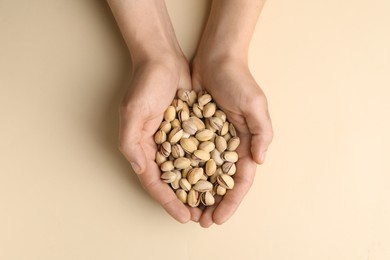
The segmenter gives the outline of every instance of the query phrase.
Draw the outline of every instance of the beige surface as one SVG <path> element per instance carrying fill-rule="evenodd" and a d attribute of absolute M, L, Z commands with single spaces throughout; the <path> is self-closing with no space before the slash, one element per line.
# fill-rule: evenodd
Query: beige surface
<path fill-rule="evenodd" d="M 129 166 L 117 150 L 117 105 L 128 81 L 129 57 L 105 1 L 55 0 L 1 0 L 0 8 L 0 259 L 8 260 L 85 259 L 150 259 L 193 260 L 216 259 L 317 260 L 390 260 L 390 169 L 389 165 L 390 129 L 390 48 L 389 23 L 390 2 L 386 0 L 355 1 L 269 0 L 265 6 L 251 46 L 250 59 L 251 70 L 268 95 L 275 129 L 275 138 L 265 165 L 258 168 L 258 174 L 252 189 L 236 214 L 228 223 L 205 230 L 193 223 L 182 225 L 175 222 L 140 187 Z M 208 10 L 208 1 L 170 0 L 168 4 L 180 43 L 188 56 L 192 56 Z"/>

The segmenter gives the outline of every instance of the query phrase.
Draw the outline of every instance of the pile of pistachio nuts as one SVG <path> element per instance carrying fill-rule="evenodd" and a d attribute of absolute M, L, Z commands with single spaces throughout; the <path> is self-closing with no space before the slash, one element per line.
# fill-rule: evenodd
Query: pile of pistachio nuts
<path fill-rule="evenodd" d="M 234 181 L 232 177 L 236 172 L 236 163 L 238 159 L 237 148 L 240 144 L 240 140 L 233 125 L 227 121 L 225 113 L 219 109 L 210 94 L 203 91 L 199 92 L 179 89 L 176 97 L 164 113 L 164 119 L 154 136 L 154 140 L 157 145 L 156 162 L 161 170 L 161 179 L 172 187 L 179 199 L 184 203 L 196 208 L 201 203 L 206 206 L 214 205 L 216 195 L 224 196 L 226 192 L 234 187 Z"/>

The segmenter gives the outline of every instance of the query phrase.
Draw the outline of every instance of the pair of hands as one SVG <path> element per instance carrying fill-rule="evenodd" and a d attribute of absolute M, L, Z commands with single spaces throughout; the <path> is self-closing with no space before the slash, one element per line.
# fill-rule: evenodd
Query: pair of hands
<path fill-rule="evenodd" d="M 121 104 L 120 111 L 120 150 L 130 163 L 137 174 L 144 189 L 174 218 L 180 222 L 184 223 L 190 220 L 197 222 L 203 227 L 208 227 L 214 223 L 221 224 L 231 217 L 252 185 L 256 171 L 256 165 L 264 162 L 266 152 L 273 136 L 272 126 L 268 110 L 266 97 L 253 78 L 246 64 L 233 58 L 211 58 L 196 57 L 192 64 L 192 74 L 190 74 L 190 67 L 184 56 L 168 55 L 162 59 L 151 59 L 137 65 L 134 69 L 131 85 Z M 210 93 L 221 108 L 227 115 L 228 120 L 234 124 L 240 138 L 241 143 L 237 151 L 239 155 L 235 177 L 235 186 L 233 190 L 229 190 L 222 200 L 217 200 L 215 205 L 203 209 L 186 206 L 178 200 L 173 190 L 160 179 L 160 170 L 155 161 L 155 156 L 157 149 L 153 137 L 163 118 L 164 111 L 170 104 L 179 88 L 199 90 L 203 89 Z"/>

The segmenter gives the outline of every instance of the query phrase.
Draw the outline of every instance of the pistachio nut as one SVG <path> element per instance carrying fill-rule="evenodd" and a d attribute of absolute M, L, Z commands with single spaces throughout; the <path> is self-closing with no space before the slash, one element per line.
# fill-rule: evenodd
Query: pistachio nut
<path fill-rule="evenodd" d="M 189 113 L 187 111 L 183 110 L 182 110 L 178 112 L 178 118 L 180 122 L 183 122 L 189 119 Z"/>
<path fill-rule="evenodd" d="M 225 162 L 222 166 L 222 168 L 221 166 L 223 172 L 229 175 L 234 175 L 236 172 L 236 167 L 235 163 L 229 162 Z"/>
<path fill-rule="evenodd" d="M 191 160 L 187 158 L 183 157 L 179 158 L 177 158 L 174 162 L 174 167 L 178 169 L 183 169 L 188 168 L 191 164 Z"/>
<path fill-rule="evenodd" d="M 203 115 L 202 108 L 199 104 L 195 103 L 192 108 L 192 110 L 194 114 L 197 118 L 203 118 Z"/>
<path fill-rule="evenodd" d="M 187 138 L 182 138 L 180 141 L 180 143 L 183 149 L 188 153 L 193 153 L 196 149 L 197 151 L 197 146 L 195 142 L 194 143 L 193 139 Z"/>
<path fill-rule="evenodd" d="M 179 184 L 182 189 L 186 191 L 189 191 L 191 189 L 191 185 L 187 179 L 186 178 L 182 178 L 181 180 L 180 178 Z"/>
<path fill-rule="evenodd" d="M 212 176 L 215 172 L 217 168 L 215 161 L 213 159 L 209 159 L 211 160 L 208 160 L 205 166 L 205 172 L 207 175 L 208 176 Z"/>
<path fill-rule="evenodd" d="M 207 141 L 211 139 L 214 135 L 213 131 L 212 131 L 208 129 L 203 129 L 205 130 L 198 131 L 195 136 L 199 141 Z"/>
<path fill-rule="evenodd" d="M 224 123 L 220 131 L 219 130 L 219 135 L 223 136 L 224 135 L 228 133 L 229 129 L 229 122 L 225 121 L 227 122 L 224 122 Z"/>
<path fill-rule="evenodd" d="M 158 166 L 160 166 L 163 162 L 167 161 L 167 158 L 159 152 L 156 152 L 156 156 L 155 159 Z"/>
<path fill-rule="evenodd" d="M 226 121 L 226 114 L 221 110 L 217 110 L 214 115 L 216 117 L 221 119 L 223 123 L 224 122 Z"/>
<path fill-rule="evenodd" d="M 176 116 L 176 111 L 174 107 L 172 106 L 170 106 L 165 110 L 164 115 L 164 120 L 168 122 L 170 122 L 174 120 Z"/>
<path fill-rule="evenodd" d="M 210 158 L 210 153 L 206 151 L 202 150 L 195 150 L 193 153 L 192 158 L 196 160 L 204 161 L 208 161 Z"/>
<path fill-rule="evenodd" d="M 180 112 L 178 111 L 182 110 L 183 106 L 183 101 L 180 99 L 176 98 L 172 101 L 171 105 L 175 108 L 176 112 Z"/>
<path fill-rule="evenodd" d="M 224 152 L 227 148 L 227 143 L 225 139 L 221 136 L 216 136 L 215 140 L 215 144 L 216 148 L 220 153 Z"/>
<path fill-rule="evenodd" d="M 231 135 L 228 131 L 228 133 L 223 136 L 223 137 L 226 141 L 227 142 L 233 137 Z"/>
<path fill-rule="evenodd" d="M 176 195 L 181 202 L 183 203 L 187 203 L 187 192 L 185 190 L 181 189 L 177 189 L 175 193 L 176 193 Z"/>
<path fill-rule="evenodd" d="M 190 170 L 189 171 L 187 175 L 187 180 L 188 180 L 190 184 L 194 184 L 198 182 L 201 178 L 203 176 L 203 172 L 204 172 L 203 168 L 194 168 Z"/>
<path fill-rule="evenodd" d="M 227 146 L 227 150 L 231 151 L 235 151 L 238 147 L 240 143 L 240 141 L 239 137 L 233 137 L 228 141 Z"/>
<path fill-rule="evenodd" d="M 166 183 L 171 183 L 176 180 L 176 174 L 174 172 L 170 171 L 166 172 L 164 172 L 161 176 L 162 181 Z"/>
<path fill-rule="evenodd" d="M 209 103 L 212 99 L 212 97 L 208 94 L 204 94 L 198 98 L 198 103 L 202 106 L 204 106 Z"/>
<path fill-rule="evenodd" d="M 216 189 L 216 194 L 222 196 L 224 196 L 226 193 L 226 188 L 222 187 L 223 186 L 218 185 Z"/>
<path fill-rule="evenodd" d="M 160 166 L 161 171 L 165 172 L 170 171 L 172 171 L 174 168 L 173 162 L 171 161 L 167 161 L 163 162 Z"/>
<path fill-rule="evenodd" d="M 193 189 L 199 192 L 202 192 L 211 191 L 213 187 L 213 184 L 210 182 L 206 180 L 199 180 L 193 187 Z"/>
<path fill-rule="evenodd" d="M 222 159 L 229 162 L 233 162 L 233 163 L 238 161 L 238 154 L 236 152 L 232 151 L 226 151 L 222 153 L 221 156 Z"/>
<path fill-rule="evenodd" d="M 199 205 L 200 201 L 200 199 L 199 192 L 198 192 L 193 189 L 191 189 L 188 193 L 187 198 L 187 202 L 190 207 L 197 207 Z"/>
<path fill-rule="evenodd" d="M 158 130 L 154 136 L 154 140 L 156 144 L 161 144 L 166 141 L 167 137 L 165 132 L 161 130 Z"/>
<path fill-rule="evenodd" d="M 211 102 L 207 104 L 206 104 L 203 109 L 203 117 L 208 118 L 212 117 L 215 113 L 216 109 L 216 104 Z"/>
<path fill-rule="evenodd" d="M 194 135 L 197 131 L 197 127 L 193 120 L 187 120 L 182 123 L 182 127 L 184 131 L 185 132 L 191 135 Z"/>
<path fill-rule="evenodd" d="M 203 150 L 207 152 L 210 152 L 215 149 L 215 144 L 213 142 L 209 141 L 205 141 L 199 144 L 199 150 Z"/>
<path fill-rule="evenodd" d="M 221 157 L 221 153 L 216 149 L 214 149 L 211 153 L 211 157 L 215 162 L 217 166 L 221 166 L 224 162 L 224 161 Z"/>
<path fill-rule="evenodd" d="M 168 132 L 171 130 L 171 126 L 172 127 L 170 122 L 164 121 L 160 124 L 159 130 L 160 130 L 166 133 L 170 133 Z"/>
<path fill-rule="evenodd" d="M 229 125 L 229 131 L 232 136 L 232 137 L 236 137 L 237 136 L 235 127 L 234 126 L 231 122 Z"/>
<path fill-rule="evenodd" d="M 206 191 L 201 194 L 201 203 L 206 206 L 210 206 L 215 204 L 215 199 L 211 192 L 210 191 Z"/>
<path fill-rule="evenodd" d="M 208 118 L 207 117 L 206 122 L 208 122 L 209 126 L 215 131 L 219 131 L 221 130 L 223 125 L 223 121 L 218 117 L 214 117 L 216 116 Z"/>
<path fill-rule="evenodd" d="M 181 124 L 179 120 L 177 118 L 175 119 L 171 122 L 172 129 L 175 128 L 180 128 Z"/>
<path fill-rule="evenodd" d="M 176 159 L 177 158 L 183 157 L 185 154 L 185 153 L 182 147 L 178 144 L 175 144 L 171 146 L 171 153 L 172 157 Z"/>
<path fill-rule="evenodd" d="M 159 151 L 163 156 L 168 157 L 171 153 L 171 144 L 169 142 L 165 141 L 165 142 L 161 144 Z"/>
<path fill-rule="evenodd" d="M 187 176 L 188 172 L 192 169 L 191 165 L 190 167 L 188 167 L 184 169 L 180 172 L 182 172 L 182 178 L 187 178 Z"/>
<path fill-rule="evenodd" d="M 176 143 L 182 138 L 184 130 L 178 127 L 177 127 L 173 129 L 172 130 L 169 134 L 168 139 L 168 140 L 171 144 L 175 144 Z"/>
<path fill-rule="evenodd" d="M 222 174 L 218 176 L 217 179 L 218 184 L 226 189 L 232 189 L 234 186 L 234 181 L 232 177 L 226 174 Z"/>

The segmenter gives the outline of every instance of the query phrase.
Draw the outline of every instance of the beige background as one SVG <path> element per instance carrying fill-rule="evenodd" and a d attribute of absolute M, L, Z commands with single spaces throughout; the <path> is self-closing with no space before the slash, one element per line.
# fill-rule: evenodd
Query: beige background
<path fill-rule="evenodd" d="M 221 259 L 311 260 L 390 260 L 390 168 L 389 164 L 390 130 L 390 0 L 323 1 L 303 0 L 291 1 L 269 0 L 263 10 L 250 48 L 250 68 L 268 96 L 275 129 L 275 137 L 265 165 L 260 167 L 254 185 L 234 217 L 226 224 L 205 230 L 194 223 L 183 225 L 176 223 L 140 187 L 128 164 L 117 150 L 118 115 L 117 107 L 129 79 L 129 57 L 111 14 L 104 1 L 82 0 L 0 0 L 0 260 L 33 259 L 162 259 L 182 260 Z M 169 0 L 167 4 L 180 42 L 187 56 L 192 56 L 209 8 L 209 1 Z"/>

